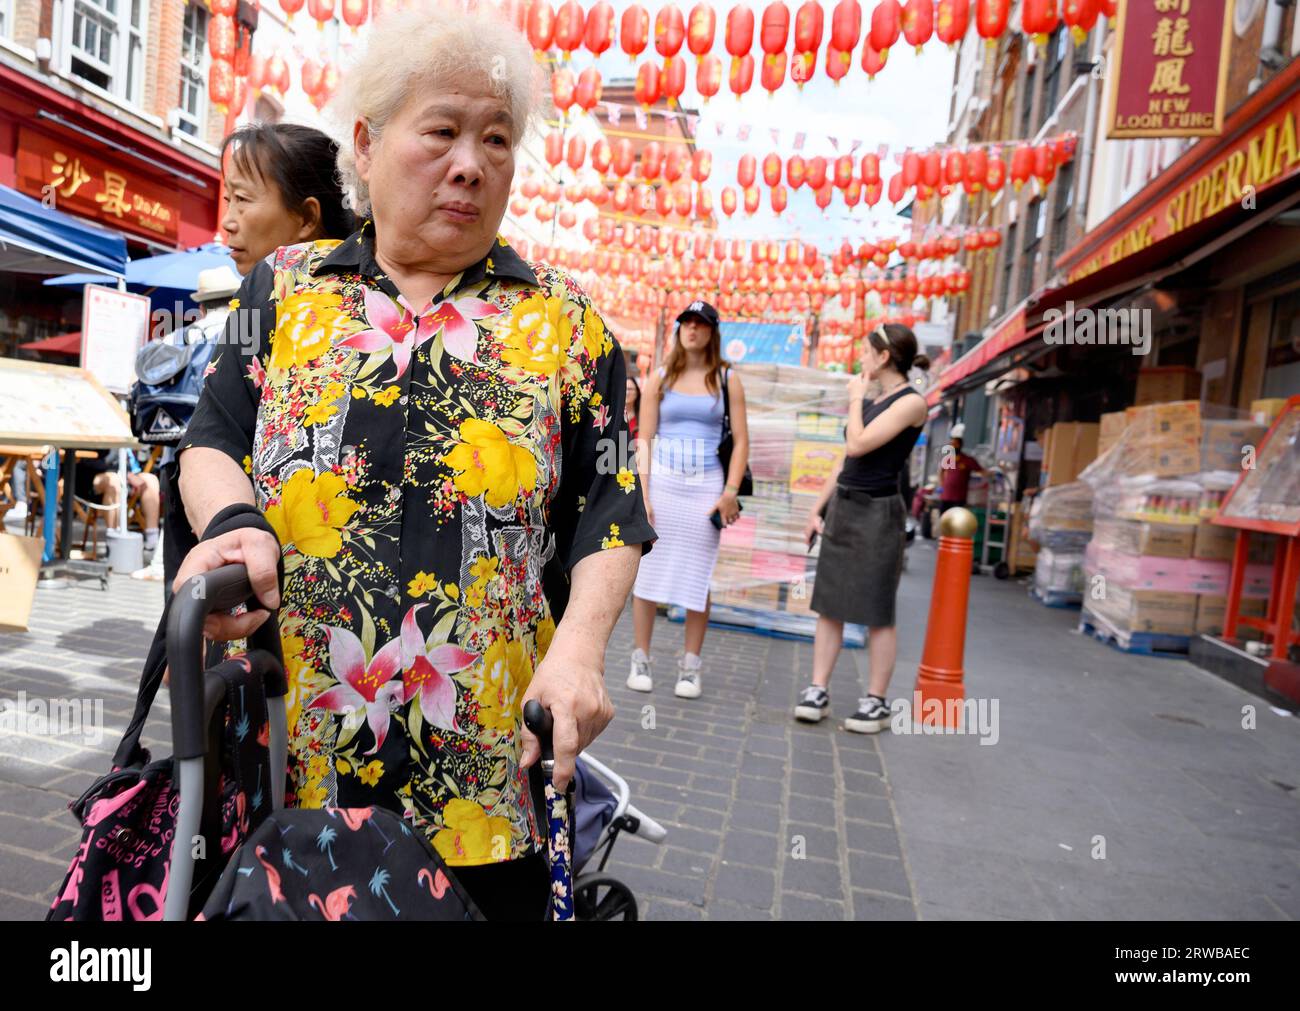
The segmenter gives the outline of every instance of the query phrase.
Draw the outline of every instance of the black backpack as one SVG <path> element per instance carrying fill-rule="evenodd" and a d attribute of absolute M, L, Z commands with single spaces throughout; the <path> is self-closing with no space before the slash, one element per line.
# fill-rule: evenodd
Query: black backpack
<path fill-rule="evenodd" d="M 165 340 L 150 342 L 137 354 L 135 367 L 138 381 L 132 386 L 128 404 L 133 433 L 141 442 L 151 445 L 177 446 L 181 441 L 199 400 L 206 373 L 219 343 L 217 339 L 200 339 L 190 343 L 170 343 Z M 197 335 L 202 332 L 195 326 L 189 333 Z"/>

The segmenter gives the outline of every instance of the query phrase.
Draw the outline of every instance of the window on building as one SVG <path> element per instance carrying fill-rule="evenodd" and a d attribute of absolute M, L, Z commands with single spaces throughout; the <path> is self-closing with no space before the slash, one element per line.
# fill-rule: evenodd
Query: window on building
<path fill-rule="evenodd" d="M 209 12 L 198 3 L 190 2 L 186 8 L 182 27 L 181 64 L 178 105 L 179 117 L 179 129 L 192 136 L 201 136 L 207 111 L 206 93 L 207 89 L 208 63 L 206 38 L 208 27 Z"/>
<path fill-rule="evenodd" d="M 143 33 L 147 23 L 145 5 L 147 0 L 72 0 L 64 7 L 67 26 L 65 36 L 68 40 L 68 71 L 81 79 L 128 102 L 139 104 L 142 100 L 142 88 L 145 67 Z"/>
<path fill-rule="evenodd" d="M 1017 223 L 1008 224 L 1006 240 L 1003 246 L 1003 266 L 1001 311 L 1004 315 L 1010 308 L 1013 303 L 1013 270 L 1016 248 Z"/>
<path fill-rule="evenodd" d="M 1031 138 L 1034 133 L 1032 129 L 1032 118 L 1034 87 L 1037 79 L 1033 68 L 1028 68 L 1023 80 L 1022 103 L 1019 138 Z"/>
<path fill-rule="evenodd" d="M 1036 287 L 1034 281 L 1037 257 L 1045 229 L 1044 199 L 1038 198 L 1030 203 L 1026 212 L 1020 289 L 1023 298 L 1034 292 Z"/>
<path fill-rule="evenodd" d="M 1072 44 L 1069 32 L 1059 26 L 1048 42 L 1044 75 L 1043 94 L 1040 109 L 1039 128 L 1051 118 L 1054 113 L 1061 94 L 1061 82 L 1064 66 L 1071 57 Z M 1026 137 L 1031 135 L 1026 131 Z"/>
<path fill-rule="evenodd" d="M 12 36 L 12 0 L 0 0 L 0 37 L 9 38 Z"/>
<path fill-rule="evenodd" d="M 1060 167 L 1055 185 L 1056 189 L 1055 194 L 1051 248 L 1051 259 L 1054 263 L 1065 250 L 1070 228 L 1069 223 L 1070 213 L 1074 205 L 1074 162 L 1071 161 Z"/>

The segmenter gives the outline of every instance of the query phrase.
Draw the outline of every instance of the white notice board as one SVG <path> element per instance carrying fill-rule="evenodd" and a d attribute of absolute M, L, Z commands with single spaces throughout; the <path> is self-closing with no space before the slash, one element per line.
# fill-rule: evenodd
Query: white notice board
<path fill-rule="evenodd" d="M 134 366 L 137 354 L 147 339 L 151 304 L 147 297 L 96 285 L 86 285 L 84 291 L 82 329 L 81 366 L 111 392 L 126 395 L 136 379 Z"/>

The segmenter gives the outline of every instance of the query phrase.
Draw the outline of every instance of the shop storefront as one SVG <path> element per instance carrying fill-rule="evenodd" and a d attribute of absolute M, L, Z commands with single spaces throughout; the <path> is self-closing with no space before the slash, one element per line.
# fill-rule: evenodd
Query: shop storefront
<path fill-rule="evenodd" d="M 153 136 L 132 128 L 32 78 L 0 66 L 0 184 L 39 202 L 39 206 L 123 237 L 130 259 L 210 243 L 216 231 L 219 215 L 220 178 L 218 169 Z M 0 267 L 0 354 L 13 354 L 17 345 L 79 329 L 81 316 L 81 289 L 44 287 L 43 278 L 85 269 L 84 259 L 72 250 L 61 264 L 56 255 L 22 269 Z"/>

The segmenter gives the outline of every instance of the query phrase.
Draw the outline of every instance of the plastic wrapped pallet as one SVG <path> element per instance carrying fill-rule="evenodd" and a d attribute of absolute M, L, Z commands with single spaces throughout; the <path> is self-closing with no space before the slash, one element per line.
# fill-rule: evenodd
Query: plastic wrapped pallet
<path fill-rule="evenodd" d="M 1071 483 L 1047 489 L 1035 498 L 1029 516 L 1029 536 L 1043 548 L 1064 553 L 1082 553 L 1092 534 L 1093 524 L 1093 487 L 1082 482 Z"/>
<path fill-rule="evenodd" d="M 810 554 L 802 534 L 808 515 L 825 482 L 843 456 L 847 376 L 801 367 L 767 364 L 741 365 L 736 370 L 744 385 L 755 495 L 743 499 L 740 519 L 722 532 L 720 551 L 711 586 L 711 619 L 780 635 L 812 637 L 817 617 L 810 610 L 817 551 Z M 845 644 L 861 646 L 865 641 L 865 629 L 848 625 Z"/>
<path fill-rule="evenodd" d="M 1084 556 L 1083 552 L 1063 552 L 1044 547 L 1037 555 L 1034 578 L 1034 595 L 1043 602 L 1055 606 L 1080 603 L 1083 586 L 1083 574 Z"/>

